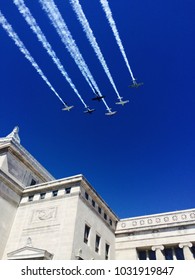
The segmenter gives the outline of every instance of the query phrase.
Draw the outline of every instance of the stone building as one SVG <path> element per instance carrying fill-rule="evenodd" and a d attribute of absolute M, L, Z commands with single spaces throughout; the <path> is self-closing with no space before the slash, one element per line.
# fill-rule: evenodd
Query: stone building
<path fill-rule="evenodd" d="M 56 180 L 25 148 L 21 145 L 17 126 L 10 134 L 5 137 L 0 138 L 0 252 L 0 259 L 19 260 L 25 259 L 86 260 L 93 260 L 122 259 L 126 260 L 161 259 L 195 259 L 195 209 L 124 219 L 120 219 L 93 188 L 83 175 L 78 175 Z"/>

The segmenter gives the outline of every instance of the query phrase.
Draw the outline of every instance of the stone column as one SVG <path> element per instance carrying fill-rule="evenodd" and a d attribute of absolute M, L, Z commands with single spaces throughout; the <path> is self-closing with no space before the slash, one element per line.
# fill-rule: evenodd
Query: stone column
<path fill-rule="evenodd" d="M 165 258 L 162 252 L 162 251 L 164 248 L 164 246 L 160 245 L 155 245 L 157 246 L 152 246 L 152 250 L 155 251 L 156 259 L 157 260 L 165 260 Z"/>
<path fill-rule="evenodd" d="M 146 250 L 146 260 L 150 260 L 149 255 L 149 250 Z"/>
<path fill-rule="evenodd" d="M 173 260 L 177 260 L 177 259 L 174 247 L 170 248 L 172 249 L 172 252 Z"/>
<path fill-rule="evenodd" d="M 190 249 L 192 247 L 192 243 L 190 242 L 186 242 L 184 243 L 180 243 L 179 246 L 181 248 L 183 248 L 184 259 L 187 260 L 194 260 L 193 254 L 192 253 Z"/>

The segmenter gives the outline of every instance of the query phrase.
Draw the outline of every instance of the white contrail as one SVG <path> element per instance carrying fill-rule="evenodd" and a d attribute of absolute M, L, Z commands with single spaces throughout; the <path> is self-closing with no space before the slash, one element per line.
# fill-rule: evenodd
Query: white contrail
<path fill-rule="evenodd" d="M 37 23 L 35 19 L 28 8 L 25 4 L 23 0 L 13 0 L 14 3 L 17 7 L 20 13 L 22 14 L 26 21 L 29 25 L 32 30 L 36 35 L 38 39 L 51 57 L 53 61 L 61 73 L 65 78 L 70 85 L 81 101 L 85 107 L 86 109 L 87 107 L 87 106 L 83 100 L 75 86 L 70 78 L 68 74 L 65 70 L 59 59 L 56 54 L 53 50 L 50 44 L 47 40 L 45 36 L 40 28 Z"/>
<path fill-rule="evenodd" d="M 118 99 L 121 99 L 121 97 L 119 94 L 117 89 L 110 72 L 106 62 L 99 46 L 94 35 L 92 30 L 86 17 L 83 11 L 82 7 L 79 2 L 79 0 L 70 0 L 70 2 L 74 11 L 77 15 L 78 19 L 79 20 L 88 39 L 95 52 L 95 53 L 99 60 L 103 68 L 109 79 L 109 80 L 113 87 L 118 97 Z"/>
<path fill-rule="evenodd" d="M 107 18 L 114 35 L 117 43 L 121 52 L 127 67 L 130 73 L 132 80 L 135 81 L 134 75 L 133 74 L 129 63 L 123 46 L 122 42 L 120 38 L 119 33 L 117 29 L 116 24 L 113 18 L 112 13 L 107 0 L 100 0 L 102 6 Z"/>
<path fill-rule="evenodd" d="M 61 14 L 53 0 L 39 0 L 44 10 L 47 14 L 56 30 L 61 39 L 61 40 L 73 58 L 80 70 L 83 75 L 94 93 L 96 92 L 100 93 L 100 91 L 90 71 L 81 54 L 63 18 Z M 102 99 L 108 111 L 110 111 L 110 109 L 104 99 Z"/>
<path fill-rule="evenodd" d="M 93 79 L 91 76 L 87 66 L 83 62 L 84 60 L 79 51 L 73 38 L 57 7 L 55 3 L 51 0 L 39 0 L 43 8 L 47 14 L 56 30 L 62 41 L 71 55 L 75 61 L 81 72 L 92 89 L 94 91 L 91 80 Z"/>
<path fill-rule="evenodd" d="M 26 48 L 25 46 L 13 29 L 4 16 L 0 10 L 0 23 L 2 26 L 18 47 L 20 51 L 24 54 L 25 58 L 29 61 L 39 74 L 48 86 L 54 93 L 63 104 L 66 108 L 67 105 L 62 99 L 50 83 L 47 78 L 42 71 L 29 52 Z"/>

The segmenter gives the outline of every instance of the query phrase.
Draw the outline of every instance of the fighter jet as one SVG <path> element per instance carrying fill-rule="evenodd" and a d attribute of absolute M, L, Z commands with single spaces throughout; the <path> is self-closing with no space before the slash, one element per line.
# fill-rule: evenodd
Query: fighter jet
<path fill-rule="evenodd" d="M 133 80 L 132 86 L 131 84 L 129 87 L 136 88 L 137 88 L 143 85 L 143 83 L 142 82 L 138 83 L 137 84 L 136 80 Z"/>
<path fill-rule="evenodd" d="M 116 114 L 117 112 L 118 111 L 113 111 L 112 113 L 111 108 L 110 108 L 106 110 L 108 110 L 107 114 L 106 112 L 105 115 L 110 116 L 112 116 Z"/>
<path fill-rule="evenodd" d="M 129 102 L 129 100 L 127 100 L 123 101 L 121 96 L 119 99 L 119 102 L 116 102 L 115 104 L 124 106 L 125 104 Z"/>
<path fill-rule="evenodd" d="M 91 99 L 94 100 L 100 101 L 106 96 L 98 95 L 98 94 L 93 98 Z"/>
<path fill-rule="evenodd" d="M 64 108 L 61 109 L 64 111 L 69 111 L 75 106 L 69 106 L 66 104 L 64 104 Z"/>
<path fill-rule="evenodd" d="M 90 109 L 88 106 L 84 112 L 85 113 L 91 114 L 96 110 L 94 109 Z"/>

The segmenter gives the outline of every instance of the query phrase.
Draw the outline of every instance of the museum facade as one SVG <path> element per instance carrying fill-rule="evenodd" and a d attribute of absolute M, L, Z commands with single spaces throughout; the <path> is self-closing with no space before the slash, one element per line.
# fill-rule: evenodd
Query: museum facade
<path fill-rule="evenodd" d="M 0 138 L 0 255 L 0 259 L 7 260 L 37 260 L 41 259 L 52 260 L 149 260 L 195 260 L 195 209 L 191 209 L 124 219 L 119 218 L 82 174 L 56 180 L 21 144 L 17 126 L 9 135 Z"/>

